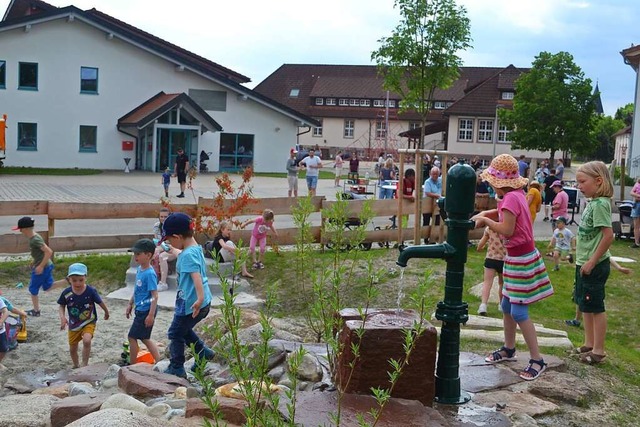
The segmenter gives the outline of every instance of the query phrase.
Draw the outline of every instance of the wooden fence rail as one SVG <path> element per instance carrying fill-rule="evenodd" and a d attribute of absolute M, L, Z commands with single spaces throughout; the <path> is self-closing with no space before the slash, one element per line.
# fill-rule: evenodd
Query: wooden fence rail
<path fill-rule="evenodd" d="M 55 252 L 129 248 L 140 238 L 150 237 L 151 233 L 102 235 L 69 236 L 61 237 L 55 235 L 55 222 L 62 220 L 89 219 L 156 218 L 161 207 L 160 203 L 79 203 L 36 201 L 2 201 L 0 205 L 0 216 L 47 215 L 47 230 L 37 230 Z M 295 202 L 289 198 L 278 198 L 258 199 L 247 207 L 240 215 L 258 215 L 266 208 L 272 209 L 276 215 L 291 215 Z M 29 251 L 28 242 L 18 233 L 0 235 L 0 253 L 10 254 L 25 253 Z M 398 200 L 368 200 L 376 217 L 386 217 L 396 214 L 398 210 Z M 398 241 L 399 231 L 390 229 L 374 230 L 368 227 L 365 242 Z M 292 227 L 278 227 L 278 245 L 290 245 L 296 242 L 298 230 Z M 336 202 L 327 200 L 320 195 L 310 199 L 314 212 L 320 212 L 324 209 L 331 208 Z M 175 207 L 181 210 L 195 212 L 198 207 L 213 206 L 213 199 L 200 198 L 197 204 L 182 204 Z M 366 200 L 355 200 L 348 203 L 348 216 L 357 217 L 362 210 Z M 247 244 L 251 235 L 251 230 L 234 230 L 233 235 L 234 240 L 241 240 Z M 322 223 L 312 224 L 311 231 L 314 242 L 322 243 L 321 233 Z M 407 228 L 400 231 L 402 240 L 410 240 L 413 235 L 413 228 Z M 411 212 L 412 202 L 402 200 L 402 212 Z M 427 213 L 431 212 L 431 204 L 425 203 L 422 208 L 422 212 Z M 474 238 L 480 238 L 477 230 L 471 233 Z M 428 230 L 423 227 L 422 237 L 426 237 Z M 205 236 L 199 236 L 199 240 L 205 240 Z M 421 217 L 416 222 L 421 225 Z"/>

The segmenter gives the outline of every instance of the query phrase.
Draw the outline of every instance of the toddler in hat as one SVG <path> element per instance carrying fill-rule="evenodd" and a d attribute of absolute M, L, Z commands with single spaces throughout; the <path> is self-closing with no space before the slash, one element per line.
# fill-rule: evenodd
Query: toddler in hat
<path fill-rule="evenodd" d="M 68 327 L 68 337 L 70 354 L 74 368 L 88 365 L 90 355 L 92 339 L 96 330 L 97 316 L 96 303 L 104 310 L 104 319 L 109 320 L 109 310 L 96 289 L 86 284 L 87 266 L 81 263 L 74 263 L 69 266 L 67 277 L 56 282 L 57 285 L 66 281 L 70 286 L 63 291 L 57 301 L 59 305 L 60 329 L 64 330 Z M 81 365 L 79 362 L 78 350 L 81 340 L 83 344 Z M 68 313 L 68 320 L 65 316 L 65 307 Z"/>
<path fill-rule="evenodd" d="M 11 229 L 18 230 L 29 240 L 29 247 L 33 260 L 31 264 L 31 275 L 28 289 L 32 299 L 33 309 L 26 311 L 29 316 L 40 316 L 39 296 L 38 295 L 40 290 L 49 291 L 54 288 L 53 271 L 54 266 L 52 260 L 53 251 L 48 246 L 40 235 L 34 231 L 35 220 L 30 217 L 22 217 L 18 222 L 17 226 Z"/>
<path fill-rule="evenodd" d="M 504 259 L 504 283 L 502 303 L 504 334 L 505 342 L 503 346 L 484 359 L 489 363 L 498 363 L 516 359 L 516 326 L 520 327 L 531 356 L 529 363 L 520 374 L 521 378 L 528 381 L 536 379 L 547 367 L 539 350 L 535 326 L 529 317 L 528 306 L 554 294 L 542 257 L 534 245 L 533 232 L 528 205 L 522 188 L 528 183 L 527 178 L 521 177 L 518 170 L 518 162 L 512 155 L 502 154 L 493 159 L 490 166 L 481 174 L 481 178 L 489 183 L 499 197 L 497 209 L 482 212 L 472 218 L 475 222 L 477 228 L 485 226 L 501 235 L 507 254 Z"/>

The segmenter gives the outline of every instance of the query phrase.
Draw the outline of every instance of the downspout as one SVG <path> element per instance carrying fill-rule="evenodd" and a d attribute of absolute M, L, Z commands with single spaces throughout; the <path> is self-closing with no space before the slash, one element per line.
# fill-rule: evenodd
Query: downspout
<path fill-rule="evenodd" d="M 307 130 L 302 132 L 298 132 L 296 135 L 296 146 L 299 147 L 299 136 L 310 132 L 311 130 L 311 126 L 307 125 L 308 126 L 303 126 L 307 128 Z"/>

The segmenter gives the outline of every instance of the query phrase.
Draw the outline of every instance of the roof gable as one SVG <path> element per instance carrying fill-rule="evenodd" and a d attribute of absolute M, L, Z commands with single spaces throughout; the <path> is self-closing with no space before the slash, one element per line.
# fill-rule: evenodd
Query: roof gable
<path fill-rule="evenodd" d="M 31 16 L 39 14 L 43 12 L 52 11 L 58 9 L 57 7 L 40 0 L 11 0 L 4 14 L 2 21 L 11 20 L 28 16 Z"/>

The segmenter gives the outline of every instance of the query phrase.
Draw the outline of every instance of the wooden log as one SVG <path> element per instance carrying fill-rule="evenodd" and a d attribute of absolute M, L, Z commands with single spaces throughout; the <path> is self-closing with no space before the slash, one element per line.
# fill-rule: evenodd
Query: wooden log
<path fill-rule="evenodd" d="M 21 234 L 17 232 L 13 234 L 8 234 L 0 235 L 0 253 L 11 254 L 27 253 L 30 251 L 28 240 Z M 46 242 L 49 237 L 47 231 L 38 231 L 38 235 L 39 233 Z"/>
<path fill-rule="evenodd" d="M 2 201 L 0 204 L 0 215 L 5 216 L 20 216 L 47 215 L 49 201 Z"/>
<path fill-rule="evenodd" d="M 49 245 L 54 252 L 64 252 L 84 250 L 105 249 L 126 249 L 131 248 L 136 241 L 143 238 L 153 238 L 152 234 L 130 234 L 126 235 L 109 235 L 78 236 L 56 237 L 51 237 Z"/>
<path fill-rule="evenodd" d="M 54 220 L 73 219 L 107 219 L 130 218 L 156 218 L 162 205 L 159 203 L 90 203 L 50 202 L 49 207 L 48 216 Z M 197 205 L 189 204 L 181 204 L 175 206 L 181 210 L 188 210 L 195 211 Z"/>

